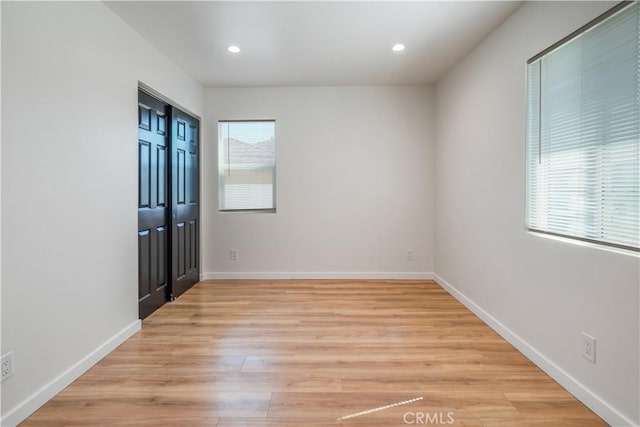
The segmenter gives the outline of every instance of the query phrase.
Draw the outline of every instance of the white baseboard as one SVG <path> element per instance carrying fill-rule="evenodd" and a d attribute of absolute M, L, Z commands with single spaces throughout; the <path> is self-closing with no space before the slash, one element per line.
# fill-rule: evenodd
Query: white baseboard
<path fill-rule="evenodd" d="M 98 362 L 109 353 L 141 329 L 141 321 L 137 320 L 123 329 L 65 371 L 15 407 L 5 413 L 1 419 L 0 424 L 5 427 L 16 426 L 84 373 Z"/>
<path fill-rule="evenodd" d="M 337 279 L 388 280 L 433 280 L 433 272 L 205 272 L 200 275 L 201 280 L 269 280 L 298 279 Z"/>
<path fill-rule="evenodd" d="M 444 289 L 476 315 L 490 327 L 545 372 L 610 425 L 616 427 L 629 427 L 638 426 L 636 424 L 599 396 L 565 371 L 527 342 L 457 289 L 434 272 L 434 280 Z"/>

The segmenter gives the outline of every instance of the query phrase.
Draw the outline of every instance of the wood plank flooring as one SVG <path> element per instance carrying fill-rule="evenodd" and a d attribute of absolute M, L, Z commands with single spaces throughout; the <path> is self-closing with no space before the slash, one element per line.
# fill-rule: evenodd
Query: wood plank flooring
<path fill-rule="evenodd" d="M 199 283 L 175 302 L 169 303 L 145 320 L 141 330 L 21 424 L 25 426 L 63 426 L 124 425 L 137 426 L 302 427 L 352 426 L 387 427 L 414 425 L 486 426 L 596 426 L 607 425 L 437 285 L 429 281 L 220 281 Z M 422 400 L 350 418 L 342 417 L 417 398 Z"/>

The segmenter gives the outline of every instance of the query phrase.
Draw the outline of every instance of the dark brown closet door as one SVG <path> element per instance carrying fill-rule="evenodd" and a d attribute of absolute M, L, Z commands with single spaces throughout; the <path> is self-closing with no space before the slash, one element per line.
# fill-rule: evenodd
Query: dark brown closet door
<path fill-rule="evenodd" d="M 172 166 L 171 171 L 172 193 L 172 287 L 172 294 L 176 297 L 183 293 L 199 281 L 199 172 L 199 121 L 176 108 L 172 107 L 172 144 L 171 152 Z"/>
<path fill-rule="evenodd" d="M 139 286 L 139 317 L 143 319 L 165 303 L 169 297 L 169 225 L 168 220 L 169 212 L 168 171 L 169 139 L 170 135 L 169 106 L 139 90 L 138 121 L 138 210 Z"/>

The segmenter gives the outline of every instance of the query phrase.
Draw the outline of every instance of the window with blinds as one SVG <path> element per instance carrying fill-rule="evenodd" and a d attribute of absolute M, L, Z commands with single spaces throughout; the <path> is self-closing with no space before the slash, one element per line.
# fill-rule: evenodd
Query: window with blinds
<path fill-rule="evenodd" d="M 276 147 L 275 136 L 275 120 L 256 120 L 252 121 L 218 121 L 219 193 L 219 211 L 275 211 L 275 151 Z"/>
<path fill-rule="evenodd" d="M 529 230 L 567 237 L 638 251 L 640 242 L 640 3 L 621 4 L 561 42 L 529 60 L 528 65 L 527 180 L 527 226 Z"/>

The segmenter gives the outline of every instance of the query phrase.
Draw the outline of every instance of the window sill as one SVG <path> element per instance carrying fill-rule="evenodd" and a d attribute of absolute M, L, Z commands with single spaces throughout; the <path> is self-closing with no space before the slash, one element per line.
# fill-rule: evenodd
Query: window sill
<path fill-rule="evenodd" d="M 567 243 L 579 246 L 591 248 L 633 257 L 640 258 L 640 252 L 628 249 L 620 248 L 598 243 L 585 241 L 557 235 L 549 234 L 533 230 L 527 229 L 526 233 L 534 236 Z"/>
<path fill-rule="evenodd" d="M 273 209 L 247 209 L 225 210 L 218 210 L 219 215 L 220 214 L 229 214 L 246 213 L 253 214 L 251 213 L 264 214 L 276 214 L 277 212 L 275 208 Z"/>

